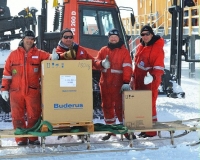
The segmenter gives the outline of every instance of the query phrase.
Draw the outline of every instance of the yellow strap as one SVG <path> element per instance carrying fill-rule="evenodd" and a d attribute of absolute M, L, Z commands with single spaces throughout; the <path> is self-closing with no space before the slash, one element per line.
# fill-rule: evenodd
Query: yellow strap
<path fill-rule="evenodd" d="M 57 7 L 58 5 L 58 0 L 53 0 L 53 7 Z"/>

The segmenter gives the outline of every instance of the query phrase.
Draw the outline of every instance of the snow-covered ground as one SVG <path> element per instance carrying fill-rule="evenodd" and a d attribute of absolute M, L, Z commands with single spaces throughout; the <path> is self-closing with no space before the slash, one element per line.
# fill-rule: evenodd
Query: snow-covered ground
<path fill-rule="evenodd" d="M 112 137 L 110 141 L 119 141 L 119 143 L 115 143 L 107 146 L 102 149 L 107 152 L 93 153 L 86 151 L 75 154 L 74 153 L 66 150 L 65 155 L 60 155 L 58 154 L 54 155 L 52 154 L 41 157 L 37 154 L 28 158 L 23 158 L 17 156 L 11 159 L 22 159 L 26 160 L 30 159 L 49 160 L 80 159 L 87 160 L 91 159 L 102 160 L 110 159 L 117 160 L 137 160 L 158 160 L 162 159 L 169 160 L 189 160 L 187 159 L 196 160 L 200 160 L 200 145 L 194 146 L 186 146 L 189 144 L 198 141 L 200 138 L 200 131 L 195 131 L 190 133 L 183 137 L 175 139 L 175 144 L 171 146 L 169 138 L 168 140 L 150 141 L 159 137 L 148 138 L 150 139 L 146 141 L 134 140 L 133 147 L 146 147 L 153 148 L 160 147 L 156 150 L 148 149 L 141 151 L 135 151 L 135 150 L 120 152 L 119 151 L 113 152 L 109 152 L 110 149 L 129 148 L 128 143 L 120 143 L 120 136 Z M 176 99 L 166 97 L 166 95 L 159 95 L 157 102 L 158 120 L 162 122 L 167 121 L 180 120 L 184 120 L 196 118 L 200 118 L 200 68 L 198 62 L 196 65 L 196 77 L 191 79 L 189 77 L 188 63 L 184 62 L 183 64 L 181 84 L 182 89 L 186 94 L 185 99 L 178 98 Z M 24 154 L 28 156 L 30 150 L 28 147 L 21 147 L 17 149 L 9 149 L 0 150 L 0 159 L 4 159 L 3 157 L 6 155 L 15 153 L 18 154 Z M 67 137 L 62 138 L 58 141 L 56 136 L 50 136 L 46 138 L 46 144 L 51 143 L 59 144 L 57 143 L 79 142 L 77 136 Z M 92 144 L 91 149 L 94 149 L 101 140 L 103 134 L 99 134 L 95 135 L 91 135 L 91 143 L 95 143 L 97 144 Z M 17 145 L 12 137 L 8 139 L 1 139 L 3 147 L 8 146 Z M 0 122 L 0 129 L 8 129 L 12 128 L 12 124 L 9 122 Z M 166 55 L 165 58 L 166 66 L 168 66 L 169 60 L 169 46 L 165 46 L 165 51 Z M 169 136 L 169 132 L 165 131 L 161 131 L 162 136 Z M 53 147 L 51 150 L 62 150 L 64 149 L 61 145 L 57 148 Z M 38 152 L 39 148 L 37 147 L 31 149 L 33 151 Z M 102 122 L 102 120 L 94 119 L 94 123 Z M 175 134 L 176 135 L 181 133 L 185 131 L 176 131 Z M 200 122 L 194 122 L 190 125 L 195 125 Z"/>

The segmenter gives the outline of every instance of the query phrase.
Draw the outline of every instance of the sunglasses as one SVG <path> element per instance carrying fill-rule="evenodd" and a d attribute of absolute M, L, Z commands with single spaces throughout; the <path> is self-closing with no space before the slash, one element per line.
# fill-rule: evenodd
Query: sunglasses
<path fill-rule="evenodd" d="M 150 32 L 146 32 L 148 33 L 141 33 L 141 36 L 149 36 L 150 34 Z"/>
<path fill-rule="evenodd" d="M 72 39 L 73 39 L 73 36 L 63 36 L 64 39 L 69 39 L 67 38 Z"/>

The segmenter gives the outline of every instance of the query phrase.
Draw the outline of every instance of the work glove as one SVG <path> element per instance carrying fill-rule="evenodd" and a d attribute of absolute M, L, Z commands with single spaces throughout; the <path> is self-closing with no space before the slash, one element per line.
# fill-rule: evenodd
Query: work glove
<path fill-rule="evenodd" d="M 68 52 L 67 50 L 64 54 L 64 58 L 68 60 L 73 59 L 77 58 L 76 57 L 76 52 L 72 47 L 71 50 L 70 48 Z"/>
<path fill-rule="evenodd" d="M 123 92 L 123 91 L 127 91 L 131 89 L 129 84 L 123 84 L 120 91 Z"/>
<path fill-rule="evenodd" d="M 56 49 L 54 48 L 52 51 L 52 55 L 51 59 L 54 60 L 58 60 L 59 59 L 59 55 L 56 53 Z"/>
<path fill-rule="evenodd" d="M 148 71 L 147 74 L 144 78 L 144 84 L 147 85 L 153 81 L 153 77 Z"/>
<path fill-rule="evenodd" d="M 1 94 L 2 98 L 6 101 L 8 101 L 9 97 L 9 95 L 8 91 L 2 91 Z"/>
<path fill-rule="evenodd" d="M 108 55 L 105 56 L 107 57 L 103 60 L 102 61 L 102 66 L 106 69 L 110 68 L 110 63 Z"/>

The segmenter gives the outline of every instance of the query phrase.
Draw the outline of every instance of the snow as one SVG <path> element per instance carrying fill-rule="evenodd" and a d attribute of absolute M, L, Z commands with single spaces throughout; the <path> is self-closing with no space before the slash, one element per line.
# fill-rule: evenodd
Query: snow
<path fill-rule="evenodd" d="M 49 153 L 49 155 L 44 155 L 40 157 L 38 153 L 41 149 L 38 147 L 31 148 L 26 147 L 22 147 L 15 149 L 8 148 L 16 144 L 13 138 L 7 138 L 1 139 L 3 147 L 1 148 L 9 147 L 6 149 L 0 150 L 0 158 L 10 154 L 27 155 L 27 159 L 19 156 L 11 158 L 14 159 L 29 160 L 33 159 L 44 160 L 62 160 L 70 158 L 87 160 L 91 159 L 102 160 L 108 159 L 119 160 L 133 160 L 137 159 L 144 160 L 158 160 L 162 159 L 169 160 L 186 160 L 190 159 L 195 160 L 200 160 L 200 145 L 192 146 L 186 146 L 191 143 L 196 142 L 200 139 L 200 131 L 194 131 L 182 137 L 174 139 L 175 145 L 170 144 L 170 139 L 150 141 L 159 137 L 150 138 L 145 141 L 135 140 L 133 144 L 133 147 L 145 148 L 143 147 L 153 148 L 160 147 L 154 150 L 150 149 L 142 150 L 144 151 L 129 150 L 121 152 L 119 151 L 110 152 L 109 150 L 114 149 L 130 149 L 128 142 L 124 143 L 120 142 L 120 136 L 117 135 L 116 137 L 112 136 L 109 142 L 116 142 L 109 145 L 101 141 L 103 134 L 91 135 L 91 151 L 98 150 L 102 151 L 99 153 L 93 153 L 88 150 L 76 153 L 73 153 L 73 151 L 66 150 L 66 148 L 61 145 L 54 147 L 48 148 L 47 152 L 51 150 L 57 151 L 55 154 Z M 161 122 L 179 120 L 184 120 L 196 118 L 200 118 L 200 93 L 199 95 L 200 87 L 200 79 L 199 64 L 196 64 L 196 74 L 195 78 L 188 78 L 189 74 L 188 63 L 183 62 L 181 82 L 181 87 L 176 85 L 177 91 L 184 91 L 186 94 L 185 98 L 170 98 L 165 95 L 159 95 L 157 102 L 158 120 Z M 79 142 L 81 141 L 74 135 L 72 136 L 64 137 L 58 140 L 56 136 L 50 136 L 46 138 L 46 144 L 53 143 L 57 144 Z M 11 129 L 13 125 L 9 122 L 0 122 L 0 129 Z M 169 47 L 167 44 L 165 47 L 165 60 L 166 66 L 169 66 Z M 162 137 L 170 136 L 168 131 L 162 131 L 161 133 Z M 102 119 L 94 119 L 94 123 L 103 123 Z M 187 125 L 198 125 L 198 129 L 200 127 L 198 122 L 192 122 Z M 185 132 L 183 131 L 176 131 L 175 135 Z M 70 147 L 76 150 L 78 146 L 74 145 Z M 59 155 L 59 151 L 62 151 L 65 150 L 64 154 Z M 30 156 L 29 154 L 33 152 L 36 154 Z M 85 147 L 81 146 L 86 149 L 86 143 Z M 134 133 L 137 135 L 138 133 Z"/>
<path fill-rule="evenodd" d="M 0 159 L 7 155 L 17 154 L 18 156 L 14 156 L 9 159 L 31 160 L 35 159 L 40 160 L 55 160 L 76 159 L 87 160 L 91 159 L 100 160 L 105 160 L 109 159 L 116 160 L 161 160 L 159 159 L 168 160 L 189 160 L 187 159 L 196 160 L 200 160 L 200 145 L 194 146 L 187 146 L 187 144 L 198 141 L 200 138 L 200 131 L 195 131 L 190 133 L 183 137 L 174 139 L 176 144 L 171 145 L 169 139 L 165 140 L 154 141 L 150 141 L 159 137 L 148 138 L 150 140 L 142 141 L 134 141 L 133 147 L 141 147 L 139 148 L 147 147 L 151 148 L 160 147 L 154 150 L 148 149 L 141 151 L 137 151 L 133 150 L 120 152 L 119 151 L 113 152 L 109 152 L 110 149 L 115 149 L 122 148 L 126 149 L 131 148 L 125 143 L 121 143 L 119 136 L 110 138 L 109 142 L 113 141 L 117 141 L 120 143 L 113 143 L 104 148 L 98 148 L 103 150 L 99 153 L 91 153 L 89 150 L 84 152 L 74 153 L 69 151 L 65 152 L 65 155 L 59 155 L 59 153 L 45 155 L 41 157 L 38 153 L 41 149 L 38 147 L 31 148 L 25 147 L 20 147 L 16 149 L 11 149 L 11 146 L 17 146 L 13 138 L 1 138 L 1 142 L 3 147 L 0 150 Z M 199 63 L 196 63 L 196 74 L 195 78 L 189 78 L 189 65 L 187 62 L 183 62 L 181 82 L 181 87 L 176 85 L 174 88 L 176 88 L 176 92 L 180 92 L 184 91 L 186 95 L 184 99 L 180 98 L 169 98 L 164 95 L 159 95 L 157 102 L 158 121 L 162 122 L 166 121 L 183 120 L 191 119 L 196 118 L 200 118 L 200 71 L 200 67 Z M 65 137 L 59 140 L 54 136 L 50 136 L 46 138 L 46 144 L 52 143 L 59 144 L 66 143 L 79 142 L 77 136 L 72 136 Z M 95 135 L 91 135 L 91 143 L 96 143 L 91 145 L 91 151 L 96 147 L 98 147 L 98 143 L 100 143 L 102 138 L 103 134 L 99 134 Z M 165 63 L 167 69 L 169 66 L 169 46 L 165 44 Z M 9 122 L 0 122 L 0 129 L 11 129 L 13 125 Z M 58 151 L 66 149 L 65 147 L 61 146 L 48 148 L 50 150 Z M 169 132 L 165 131 L 161 131 L 162 137 L 169 136 Z M 8 52 L 0 52 L 1 57 L 7 57 Z M 5 58 L 0 58 L 0 64 L 4 64 Z M 94 119 L 94 123 L 98 123 L 102 122 L 102 120 Z M 199 124 L 196 121 L 190 124 L 191 126 Z M 27 155 L 27 158 L 23 158 L 19 156 L 19 155 Z M 176 135 L 185 131 L 177 131 L 175 134 Z M 30 155 L 31 152 L 35 152 L 35 155 Z M 13 9 L 17 11 L 20 9 Z M 17 7 L 14 4 L 13 7 Z M 7 147 L 7 149 L 2 149 Z M 135 133 L 136 135 L 139 133 Z"/>

